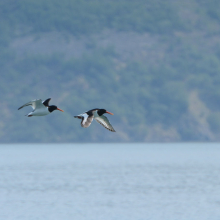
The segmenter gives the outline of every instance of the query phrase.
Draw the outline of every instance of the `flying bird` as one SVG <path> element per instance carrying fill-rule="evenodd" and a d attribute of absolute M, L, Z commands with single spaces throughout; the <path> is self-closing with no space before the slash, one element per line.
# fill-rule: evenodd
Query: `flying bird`
<path fill-rule="evenodd" d="M 54 110 L 58 110 L 64 112 L 63 110 L 58 108 L 57 106 L 53 105 L 49 106 L 49 100 L 50 102 L 51 98 L 49 98 L 44 101 L 43 101 L 40 99 L 33 100 L 23 105 L 19 108 L 17 109 L 19 110 L 24 107 L 27 106 L 31 106 L 33 109 L 33 111 L 26 115 L 27 117 L 36 116 L 41 116 L 48 115 L 48 114 L 53 112 Z"/>
<path fill-rule="evenodd" d="M 113 115 L 113 113 L 109 112 L 104 109 L 101 109 L 97 108 L 88 111 L 82 114 L 73 117 L 75 118 L 82 119 L 81 124 L 81 126 L 85 128 L 89 127 L 93 120 L 93 118 L 99 123 L 107 129 L 113 132 L 115 132 L 114 128 L 112 126 L 107 117 L 103 115 L 103 114 L 107 113 Z"/>

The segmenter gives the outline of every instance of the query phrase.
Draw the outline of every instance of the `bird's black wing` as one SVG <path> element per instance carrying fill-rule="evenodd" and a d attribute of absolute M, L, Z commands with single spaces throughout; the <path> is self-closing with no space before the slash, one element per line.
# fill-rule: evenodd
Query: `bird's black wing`
<path fill-rule="evenodd" d="M 52 99 L 50 98 L 46 99 L 43 103 L 47 108 L 49 105 L 49 101 Z"/>

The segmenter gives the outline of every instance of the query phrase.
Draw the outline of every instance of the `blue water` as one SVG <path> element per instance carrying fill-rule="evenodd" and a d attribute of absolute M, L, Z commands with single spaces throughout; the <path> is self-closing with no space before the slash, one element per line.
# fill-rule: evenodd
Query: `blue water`
<path fill-rule="evenodd" d="M 86 220 L 188 220 L 220 220 L 220 144 L 198 144 L 46 144 L 36 144 L 0 145 L 0 220 L 6 220 Z"/>

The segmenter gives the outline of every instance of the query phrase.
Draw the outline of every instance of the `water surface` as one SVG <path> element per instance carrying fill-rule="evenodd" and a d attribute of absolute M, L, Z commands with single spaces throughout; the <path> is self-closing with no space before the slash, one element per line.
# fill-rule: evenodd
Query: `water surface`
<path fill-rule="evenodd" d="M 40 144 L 0 145 L 0 219 L 9 220 L 19 219 L 24 220 L 70 220 L 74 219 L 81 220 L 180 220 L 220 220 L 220 144 L 196 144 Z"/>

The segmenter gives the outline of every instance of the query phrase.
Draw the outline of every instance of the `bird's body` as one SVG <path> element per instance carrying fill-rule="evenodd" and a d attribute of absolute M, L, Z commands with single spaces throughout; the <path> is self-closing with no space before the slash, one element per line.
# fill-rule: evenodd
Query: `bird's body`
<path fill-rule="evenodd" d="M 29 116 L 27 117 L 35 116 L 44 116 L 49 114 L 55 110 L 57 110 L 64 111 L 58 108 L 56 107 L 58 106 L 53 105 L 49 106 L 49 100 L 50 102 L 51 98 L 49 98 L 44 101 L 43 101 L 40 99 L 33 100 L 25 104 L 19 108 L 17 109 L 19 110 L 24 107 L 29 106 L 31 106 L 33 109 L 34 110 L 25 116 Z"/>
<path fill-rule="evenodd" d="M 96 108 L 88 111 L 82 114 L 73 117 L 80 119 L 82 119 L 81 124 L 81 126 L 85 128 L 89 127 L 93 120 L 93 118 L 99 123 L 107 129 L 113 132 L 115 132 L 115 131 L 108 119 L 108 118 L 103 115 L 105 113 L 107 113 L 113 115 L 113 113 L 109 112 L 104 109 L 100 109 Z"/>

